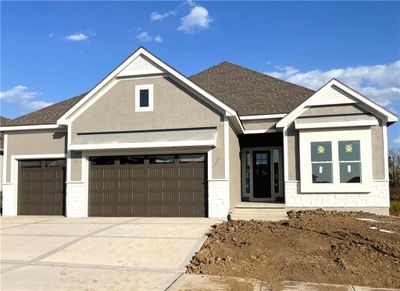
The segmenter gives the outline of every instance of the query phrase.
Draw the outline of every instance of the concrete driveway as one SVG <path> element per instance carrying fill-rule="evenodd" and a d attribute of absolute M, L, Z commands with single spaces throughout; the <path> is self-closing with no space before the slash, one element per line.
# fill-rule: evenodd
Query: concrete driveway
<path fill-rule="evenodd" d="M 1 217 L 1 290 L 164 290 L 181 275 L 193 255 L 201 246 L 210 227 L 219 221 L 203 218 L 77 218 L 20 216 L 22 217 Z"/>

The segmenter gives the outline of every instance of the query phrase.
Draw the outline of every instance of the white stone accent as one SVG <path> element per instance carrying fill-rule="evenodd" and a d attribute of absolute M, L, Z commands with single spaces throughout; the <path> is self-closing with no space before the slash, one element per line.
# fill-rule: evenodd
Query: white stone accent
<path fill-rule="evenodd" d="M 3 195 L 2 201 L 3 211 L 3 216 L 16 216 L 17 214 L 17 205 L 16 198 L 14 193 L 13 184 L 9 183 L 4 183 L 3 186 L 3 191 L 2 195 Z"/>
<path fill-rule="evenodd" d="M 230 200 L 229 195 L 229 180 L 221 179 L 223 180 L 208 180 L 208 216 L 211 218 L 222 218 L 226 219 L 228 215 L 229 211 Z"/>
<path fill-rule="evenodd" d="M 316 193 L 300 193 L 300 185 L 299 181 L 292 181 L 288 182 L 285 182 L 285 203 L 287 208 L 350 208 L 354 209 L 359 208 L 382 208 L 389 209 L 390 205 L 389 186 L 388 181 L 372 181 L 372 188 L 374 190 L 369 193 L 326 193 L 322 194 Z"/>
<path fill-rule="evenodd" d="M 66 182 L 66 217 L 88 217 L 88 197 L 84 182 Z"/>

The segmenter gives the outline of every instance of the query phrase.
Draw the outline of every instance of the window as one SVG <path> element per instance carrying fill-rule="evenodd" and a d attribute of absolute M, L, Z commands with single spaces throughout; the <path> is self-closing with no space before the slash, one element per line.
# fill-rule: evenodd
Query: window
<path fill-rule="evenodd" d="M 149 163 L 152 164 L 161 164 L 174 163 L 175 156 L 173 155 L 160 155 L 156 156 L 149 156 Z"/>
<path fill-rule="evenodd" d="M 311 142 L 311 152 L 312 174 L 312 183 L 332 183 L 332 151 L 331 142 Z"/>
<path fill-rule="evenodd" d="M 251 157 L 251 153 L 250 151 L 246 151 L 245 156 L 245 185 L 246 193 L 250 193 L 251 190 L 250 185 L 251 167 L 251 161 L 252 161 Z"/>
<path fill-rule="evenodd" d="M 91 157 L 90 160 L 90 164 L 93 165 L 114 165 L 115 163 L 116 157 L 110 157 L 104 156 L 106 157 Z"/>
<path fill-rule="evenodd" d="M 186 154 L 182 155 L 179 155 L 178 158 L 179 163 L 203 163 L 205 160 L 205 155 L 203 154 Z"/>
<path fill-rule="evenodd" d="M 301 130 L 299 134 L 300 140 L 300 189 L 301 193 L 367 193 L 371 192 L 373 177 L 372 172 L 373 168 L 372 155 L 371 128 L 347 128 L 344 130 L 340 129 L 318 130 Z"/>
<path fill-rule="evenodd" d="M 361 168 L 360 145 L 360 141 L 356 140 L 352 140 L 350 141 L 339 141 L 339 153 L 340 175 L 340 183 L 361 183 Z"/>
<path fill-rule="evenodd" d="M 136 85 L 135 88 L 135 110 L 136 112 L 140 112 L 153 111 L 153 86 L 152 84 L 148 84 L 146 85 Z"/>
<path fill-rule="evenodd" d="M 140 91 L 139 89 L 140 95 L 140 106 L 141 108 L 145 107 L 149 107 L 149 90 L 147 89 L 141 89 Z"/>
<path fill-rule="evenodd" d="M 144 156 L 124 156 L 120 157 L 120 165 L 138 164 L 144 164 Z"/>

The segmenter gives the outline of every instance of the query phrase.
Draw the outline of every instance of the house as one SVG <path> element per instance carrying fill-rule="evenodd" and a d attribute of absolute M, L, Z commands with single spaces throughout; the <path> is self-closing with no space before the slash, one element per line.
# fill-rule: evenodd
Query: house
<path fill-rule="evenodd" d="M 397 121 L 397 116 L 334 78 L 316 92 L 227 62 L 219 64 L 188 78 L 145 49 L 141 47 L 88 92 L 10 121 L 0 129 L 5 132 L 3 195 L 4 215 L 65 215 L 69 217 L 104 216 L 200 216 L 225 218 L 241 208 L 269 205 L 281 207 L 285 210 L 317 208 L 367 211 L 388 215 L 389 203 L 387 127 Z"/>

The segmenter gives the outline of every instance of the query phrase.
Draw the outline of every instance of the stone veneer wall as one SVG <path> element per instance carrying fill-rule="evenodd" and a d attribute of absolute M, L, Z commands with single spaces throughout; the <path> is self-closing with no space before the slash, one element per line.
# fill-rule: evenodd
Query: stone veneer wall
<path fill-rule="evenodd" d="M 389 185 L 388 181 L 372 181 L 373 190 L 369 193 L 359 193 L 355 194 L 349 193 L 342 193 L 338 194 L 332 193 L 327 194 L 309 193 L 300 193 L 300 185 L 299 181 L 291 181 L 285 183 L 285 203 L 287 209 L 311 209 L 322 208 L 328 210 L 344 210 L 367 211 L 382 215 L 388 215 L 390 206 Z"/>

